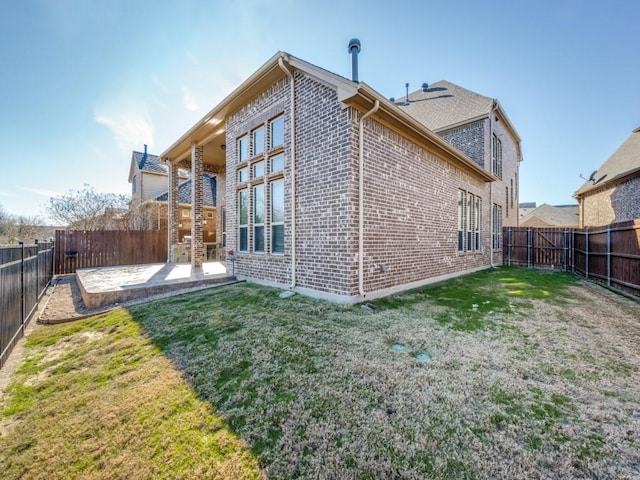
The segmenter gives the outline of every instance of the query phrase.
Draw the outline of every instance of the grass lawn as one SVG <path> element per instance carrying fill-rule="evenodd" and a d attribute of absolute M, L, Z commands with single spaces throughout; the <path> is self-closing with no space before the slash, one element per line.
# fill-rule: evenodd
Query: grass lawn
<path fill-rule="evenodd" d="M 27 340 L 27 357 L 0 405 L 0 477 L 25 479 L 260 478 L 420 479 L 433 478 L 639 478 L 640 469 L 640 304 L 566 275 L 505 267 L 486 271 L 373 302 L 379 307 L 372 313 L 357 306 L 347 308 L 299 296 L 281 300 L 278 290 L 242 284 L 189 294 L 118 310 L 71 324 L 36 329 Z M 428 354 L 432 361 L 418 361 L 417 354 Z"/>

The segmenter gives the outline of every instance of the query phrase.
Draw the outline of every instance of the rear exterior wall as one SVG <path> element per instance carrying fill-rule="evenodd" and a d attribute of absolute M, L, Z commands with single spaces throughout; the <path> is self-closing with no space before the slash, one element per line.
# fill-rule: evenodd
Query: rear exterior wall
<path fill-rule="evenodd" d="M 371 119 L 365 120 L 364 166 L 364 291 L 371 292 L 422 281 L 431 278 L 481 268 L 490 264 L 490 208 L 488 184 L 465 172 L 405 138 L 389 128 Z M 457 235 L 457 211 L 458 193 L 460 189 L 482 198 L 481 223 L 481 250 L 477 252 L 458 252 Z M 357 294 L 355 284 L 352 293 Z"/>

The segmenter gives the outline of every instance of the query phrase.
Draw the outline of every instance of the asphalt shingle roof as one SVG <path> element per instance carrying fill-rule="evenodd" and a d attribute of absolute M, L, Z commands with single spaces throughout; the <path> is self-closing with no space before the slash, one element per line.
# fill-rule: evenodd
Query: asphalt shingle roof
<path fill-rule="evenodd" d="M 216 178 L 208 173 L 203 173 L 203 207 L 216 207 L 216 195 L 217 191 Z M 178 203 L 183 204 L 191 204 L 192 186 L 192 179 L 189 179 L 179 184 L 178 189 Z M 168 191 L 154 198 L 157 201 L 168 202 Z"/>
<path fill-rule="evenodd" d="M 567 205 L 553 206 L 545 203 L 534 209 L 524 216 L 520 218 L 520 223 L 524 223 L 529 219 L 533 217 L 537 217 L 550 225 L 559 226 L 574 226 L 579 225 L 579 209 L 578 205 Z"/>
<path fill-rule="evenodd" d="M 580 195 L 591 190 L 598 188 L 608 183 L 635 171 L 640 172 L 640 126 L 633 131 L 631 135 L 594 173 L 592 177 L 594 181 L 588 180 L 576 191 L 576 195 Z"/>
<path fill-rule="evenodd" d="M 439 130 L 451 125 L 457 124 L 489 113 L 493 107 L 494 99 L 478 94 L 447 81 L 442 80 L 430 85 L 426 92 L 421 89 L 409 94 L 409 103 L 406 102 L 406 95 L 395 99 L 395 104 L 432 130 Z"/>
<path fill-rule="evenodd" d="M 144 171 L 158 173 L 168 175 L 168 166 L 163 162 L 161 160 L 159 156 L 147 153 L 145 158 L 144 152 L 133 151 L 133 156 L 139 170 Z M 190 171 L 183 169 L 179 169 L 178 173 L 180 177 L 186 178 L 190 176 Z"/>

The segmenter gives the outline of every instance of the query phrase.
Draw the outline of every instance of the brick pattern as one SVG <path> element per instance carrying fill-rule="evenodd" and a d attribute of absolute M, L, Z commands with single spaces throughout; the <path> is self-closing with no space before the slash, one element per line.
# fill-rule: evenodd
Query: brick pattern
<path fill-rule="evenodd" d="M 633 178 L 584 194 L 580 200 L 581 226 L 601 226 L 624 221 L 632 220 L 640 217 L 640 176 Z"/>
<path fill-rule="evenodd" d="M 488 185 L 411 142 L 396 132 L 376 121 L 375 117 L 365 120 L 365 222 L 364 289 L 369 292 L 489 265 L 491 253 L 491 204 Z M 358 121 L 363 113 L 343 106 L 332 89 L 296 71 L 296 174 L 297 286 L 328 293 L 349 296 L 358 296 Z M 289 79 L 284 78 L 226 118 L 226 175 L 227 249 L 236 253 L 236 271 L 239 275 L 284 284 L 291 282 L 291 199 Z M 239 164 L 237 160 L 236 139 L 280 114 L 285 115 L 285 255 L 270 254 L 270 211 L 266 208 L 265 253 L 238 253 L 237 202 L 239 188 L 237 170 L 263 158 L 258 157 Z M 481 252 L 457 252 L 457 201 L 459 188 L 482 198 L 481 239 Z M 498 187 L 494 186 L 494 201 L 502 205 L 505 201 L 504 185 L 517 184 L 517 152 L 515 143 L 506 136 L 503 140 L 503 179 Z M 458 130 L 476 155 L 484 151 L 484 165 L 490 164 L 490 126 L 488 119 Z M 267 176 L 247 184 L 250 206 L 253 202 L 251 187 L 258 183 L 265 184 L 265 205 L 269 205 L 269 183 L 271 179 Z M 253 245 L 252 227 L 249 222 L 248 247 Z M 494 263 L 500 263 L 501 255 L 494 255 Z M 499 125 L 495 130 L 505 136 Z M 517 221 L 517 208 L 512 216 Z M 471 139 L 472 133 L 481 137 Z"/>
<path fill-rule="evenodd" d="M 485 167 L 485 130 L 487 122 L 482 120 L 457 127 L 444 131 L 438 132 L 439 136 L 465 154 L 481 166 Z"/>
<path fill-rule="evenodd" d="M 194 269 L 202 266 L 203 258 L 203 238 L 202 236 L 203 216 L 203 148 L 193 143 L 191 152 L 192 159 L 191 163 L 192 169 L 191 222 L 191 254 L 191 264 Z"/>
<path fill-rule="evenodd" d="M 168 256 L 170 263 L 175 263 L 174 249 L 173 247 L 178 243 L 179 227 L 179 219 L 178 190 L 179 181 L 178 166 L 169 159 L 165 159 L 169 166 L 169 177 L 168 200 L 168 238 L 169 236 L 168 247 L 169 251 Z"/>
<path fill-rule="evenodd" d="M 490 261 L 490 217 L 488 185 L 416 145 L 372 119 L 366 119 L 365 123 L 364 212 L 365 223 L 364 236 L 364 291 L 369 292 L 443 275 L 488 265 Z M 457 202 L 459 188 L 482 198 L 481 233 L 481 252 L 457 252 Z M 351 294 L 357 294 L 357 277 L 352 285 Z"/>

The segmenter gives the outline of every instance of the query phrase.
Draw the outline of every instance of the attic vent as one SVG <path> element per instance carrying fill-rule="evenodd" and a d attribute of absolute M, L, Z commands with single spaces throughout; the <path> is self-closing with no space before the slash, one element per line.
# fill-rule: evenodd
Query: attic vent
<path fill-rule="evenodd" d="M 429 88 L 429 84 L 425 82 L 426 83 L 423 83 L 421 87 L 423 92 L 427 92 L 428 88 Z"/>

